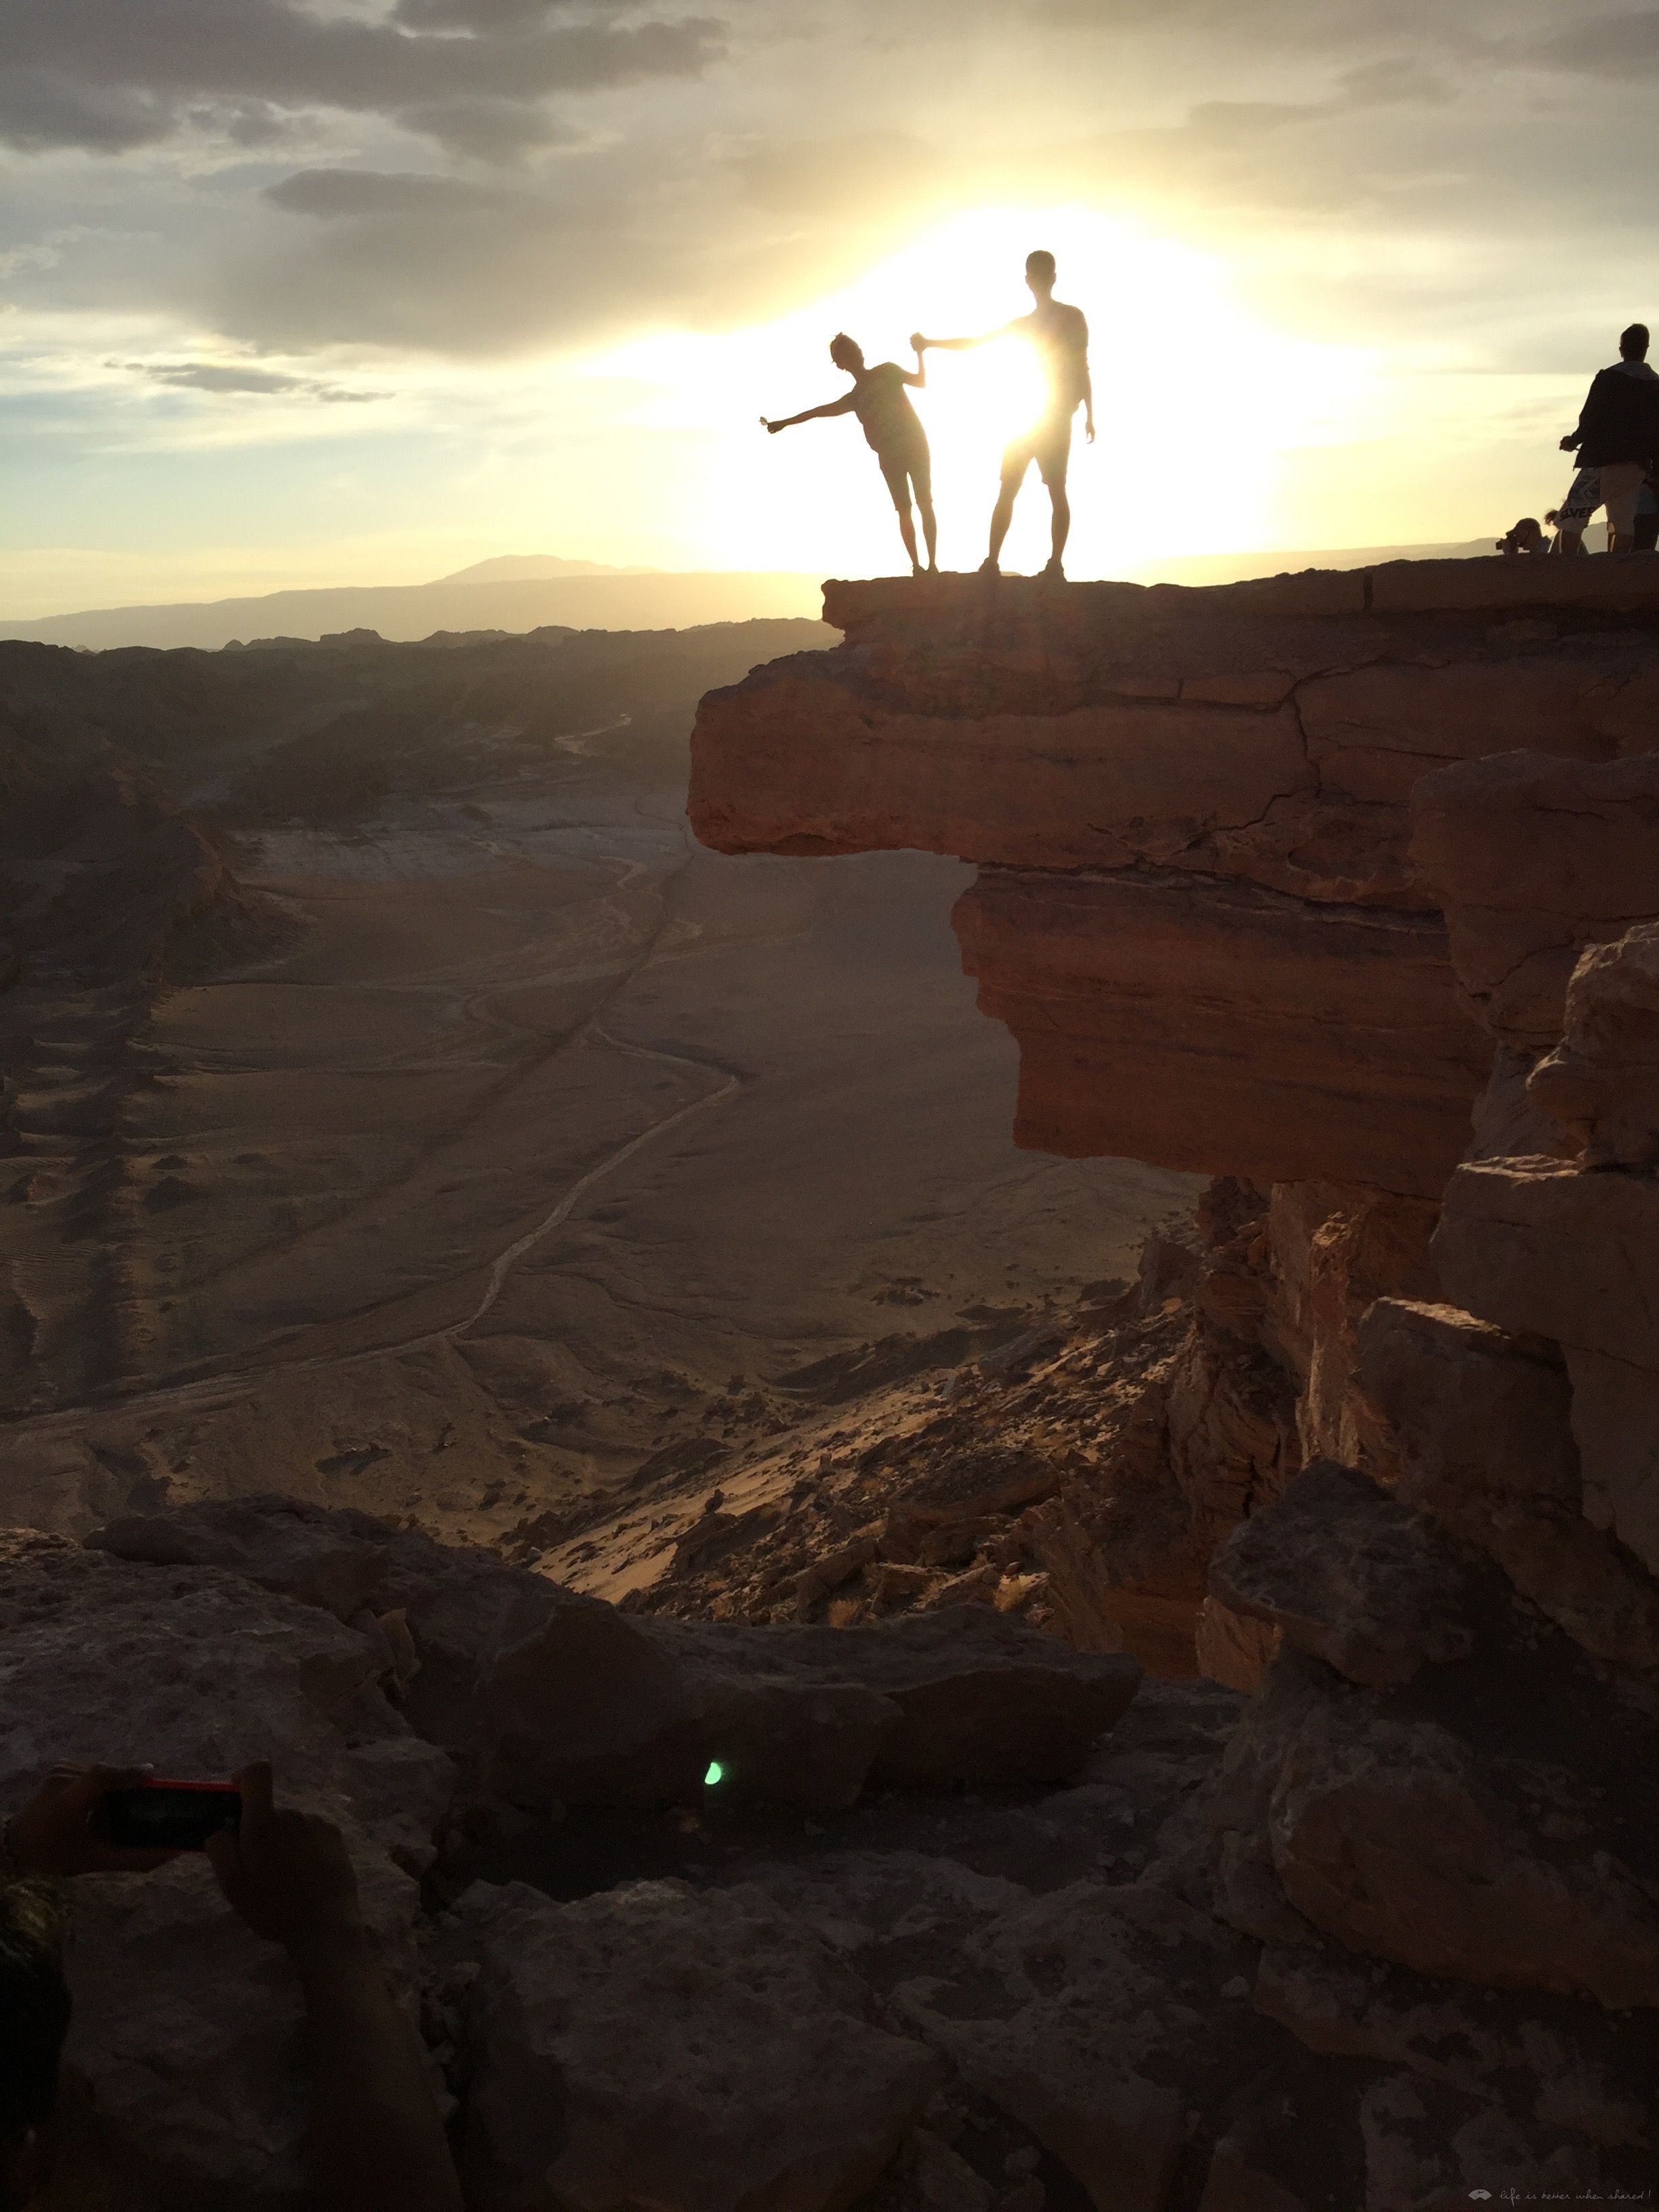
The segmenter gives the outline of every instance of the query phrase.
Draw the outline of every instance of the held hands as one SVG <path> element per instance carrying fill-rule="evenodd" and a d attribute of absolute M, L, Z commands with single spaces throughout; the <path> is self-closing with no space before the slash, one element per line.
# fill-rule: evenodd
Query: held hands
<path fill-rule="evenodd" d="M 931 342 L 920 332 L 916 331 L 911 334 L 909 342 L 914 351 L 920 356 L 929 346 Z"/>
<path fill-rule="evenodd" d="M 149 1872 L 167 1863 L 178 1854 L 167 1850 L 118 1847 L 109 1841 L 104 1802 L 106 1791 L 137 1788 L 149 1778 L 147 1768 L 56 1765 L 29 1802 L 6 1825 L 5 1843 L 15 1863 L 27 1873 L 58 1877 L 101 1872 Z"/>
<path fill-rule="evenodd" d="M 323 1817 L 273 1806 L 271 1768 L 267 1762 L 255 1762 L 235 1777 L 243 1800 L 240 1828 L 219 1831 L 205 1846 L 222 1890 L 231 1906 L 255 1933 L 295 1954 L 336 1950 L 361 1942 L 362 1933 L 355 1875 L 340 1831 Z"/>
<path fill-rule="evenodd" d="M 771 434 L 775 434 L 784 425 L 781 420 L 775 420 L 760 417 L 761 425 Z"/>

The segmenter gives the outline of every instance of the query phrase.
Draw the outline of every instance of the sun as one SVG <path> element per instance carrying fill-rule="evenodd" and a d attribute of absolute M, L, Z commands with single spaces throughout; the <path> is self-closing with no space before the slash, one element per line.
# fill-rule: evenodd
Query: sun
<path fill-rule="evenodd" d="M 1231 272 L 1218 258 L 1096 209 L 978 210 L 923 236 L 839 290 L 775 323 L 717 337 L 667 334 L 605 357 L 592 371 L 640 386 L 639 424 L 695 439 L 698 533 L 710 566 L 799 568 L 846 574 L 896 573 L 901 556 L 890 502 L 854 423 L 816 422 L 770 439 L 758 433 L 759 416 L 782 416 L 839 396 L 848 387 L 828 358 L 829 339 L 845 329 L 872 364 L 890 358 L 911 368 L 910 332 L 950 337 L 996 331 L 1032 307 L 1023 275 L 1026 253 L 1044 246 L 1058 261 L 1057 297 L 1080 306 L 1089 319 L 1099 442 L 1085 449 L 1079 416 L 1073 449 L 1071 574 L 1127 575 L 1167 553 L 1231 549 L 1270 540 L 1273 492 L 1284 453 L 1347 434 L 1368 380 L 1362 356 L 1274 333 L 1240 305 Z M 1031 349 L 1006 337 L 963 354 L 928 353 L 926 388 L 913 396 L 932 447 L 942 566 L 977 567 L 1005 447 L 1038 415 L 1045 390 Z M 1047 552 L 1047 503 L 1034 488 L 1020 501 L 1006 556 L 1010 567 L 1039 567 Z"/>

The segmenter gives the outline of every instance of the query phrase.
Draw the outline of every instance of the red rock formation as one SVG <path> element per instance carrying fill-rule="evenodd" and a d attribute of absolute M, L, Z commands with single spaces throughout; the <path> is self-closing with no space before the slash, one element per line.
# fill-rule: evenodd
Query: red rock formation
<path fill-rule="evenodd" d="M 1159 869 L 1068 875 L 986 869 L 954 911 L 966 970 L 979 981 L 981 1008 L 1006 1023 L 1022 1046 L 1016 1142 L 1060 1155 L 1121 1157 L 1272 1182 L 1324 1176 L 1423 1196 L 1438 1191 L 1468 1142 L 1469 1113 L 1491 1054 L 1451 992 L 1444 933 L 1435 917 L 1382 908 L 1310 903 L 1256 887 Z"/>
<path fill-rule="evenodd" d="M 696 821 L 726 850 L 915 842 L 983 864 L 956 914 L 967 968 L 1022 1047 L 1018 1141 L 1066 1152 L 1119 1152 L 1273 1185 L 1206 1235 L 1192 1332 L 1164 1390 L 1163 1479 L 1142 1474 L 1139 1499 L 1182 1499 L 1187 1556 L 1215 1553 L 1195 1641 L 1200 1664 L 1237 1686 L 1261 1686 L 1212 1811 L 1220 1916 L 1269 1945 L 1256 2002 L 1317 2050 L 1400 2059 L 1421 2080 L 1443 1993 L 1462 1982 L 1589 2008 L 1659 2008 L 1659 1811 L 1650 1790 L 1659 1646 L 1659 650 L 1643 617 L 1659 595 L 1659 564 L 1466 562 L 1193 593 L 836 586 L 827 599 L 848 647 L 765 672 L 707 703 L 697 740 Z M 1439 2205 L 1491 2181 L 1428 2155 L 1429 2106 L 1406 2075 L 1367 2093 L 1367 2203 Z M 1054 1522 L 1071 1584 L 1122 1591 L 1135 1550 L 1127 1490 L 1094 1501 L 1076 1484 L 1028 1518 Z M 1583 2147 L 1508 2132 L 1505 2170 L 1540 2185 L 1595 2171 Z M 1339 1994 L 1337 1954 L 1382 1960 L 1411 1987 L 1398 2011 Z M 1265 1372 L 1294 1403 L 1294 1436 L 1240 1418 Z M 1097 1610 L 1131 1645 L 1144 1629 L 1122 1603 Z"/>
<path fill-rule="evenodd" d="M 1455 986 L 1431 884 L 1438 845 L 1419 821 L 1420 860 L 1412 859 L 1409 793 L 1437 769 L 1439 844 L 1459 836 L 1458 794 L 1484 756 L 1547 744 L 1559 779 L 1644 747 L 1646 705 L 1659 684 L 1640 622 L 1617 619 L 1654 597 L 1646 578 L 1611 574 L 1596 591 L 1569 578 L 1560 604 L 1603 606 L 1603 626 L 1569 634 L 1535 622 L 1491 626 L 1492 609 L 1539 602 L 1538 580 L 1510 580 L 1516 564 L 1411 564 L 1369 577 L 1306 575 L 1206 591 L 959 580 L 827 586 L 826 617 L 848 632 L 846 647 L 775 663 L 704 702 L 694 741 L 690 814 L 700 837 L 720 850 L 836 854 L 904 845 L 982 864 L 955 921 L 985 1009 L 1008 1023 L 1022 1045 L 1018 1142 L 1068 1154 L 1103 1152 L 1273 1181 L 1324 1175 L 1420 1196 L 1437 1193 L 1460 1155 L 1492 1053 Z M 1652 763 L 1632 759 L 1616 776 L 1644 790 Z M 1510 950 L 1501 923 L 1492 933 L 1500 963 Z"/>

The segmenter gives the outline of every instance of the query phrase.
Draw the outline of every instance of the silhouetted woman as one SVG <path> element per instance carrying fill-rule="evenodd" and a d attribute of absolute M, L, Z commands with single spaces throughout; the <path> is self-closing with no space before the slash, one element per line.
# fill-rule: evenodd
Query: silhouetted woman
<path fill-rule="evenodd" d="M 770 434 L 808 421 L 852 413 L 856 416 L 876 456 L 897 513 L 902 537 L 915 574 L 922 574 L 912 514 L 912 497 L 921 519 L 929 573 L 937 573 L 935 517 L 931 497 L 931 458 L 925 430 L 908 398 L 907 387 L 923 387 L 927 379 L 920 355 L 916 370 L 908 371 L 891 361 L 867 368 L 861 348 L 842 332 L 831 340 L 829 350 L 834 364 L 854 380 L 853 389 L 841 398 L 783 419 L 760 418 Z"/>

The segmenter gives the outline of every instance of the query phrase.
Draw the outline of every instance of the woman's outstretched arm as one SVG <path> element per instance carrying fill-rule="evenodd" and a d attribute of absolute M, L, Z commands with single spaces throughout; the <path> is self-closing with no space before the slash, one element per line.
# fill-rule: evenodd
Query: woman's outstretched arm
<path fill-rule="evenodd" d="M 834 416 L 851 412 L 854 403 L 854 395 L 849 393 L 840 399 L 807 410 L 789 417 L 778 419 L 761 418 L 763 426 L 770 434 L 815 419 Z"/>

